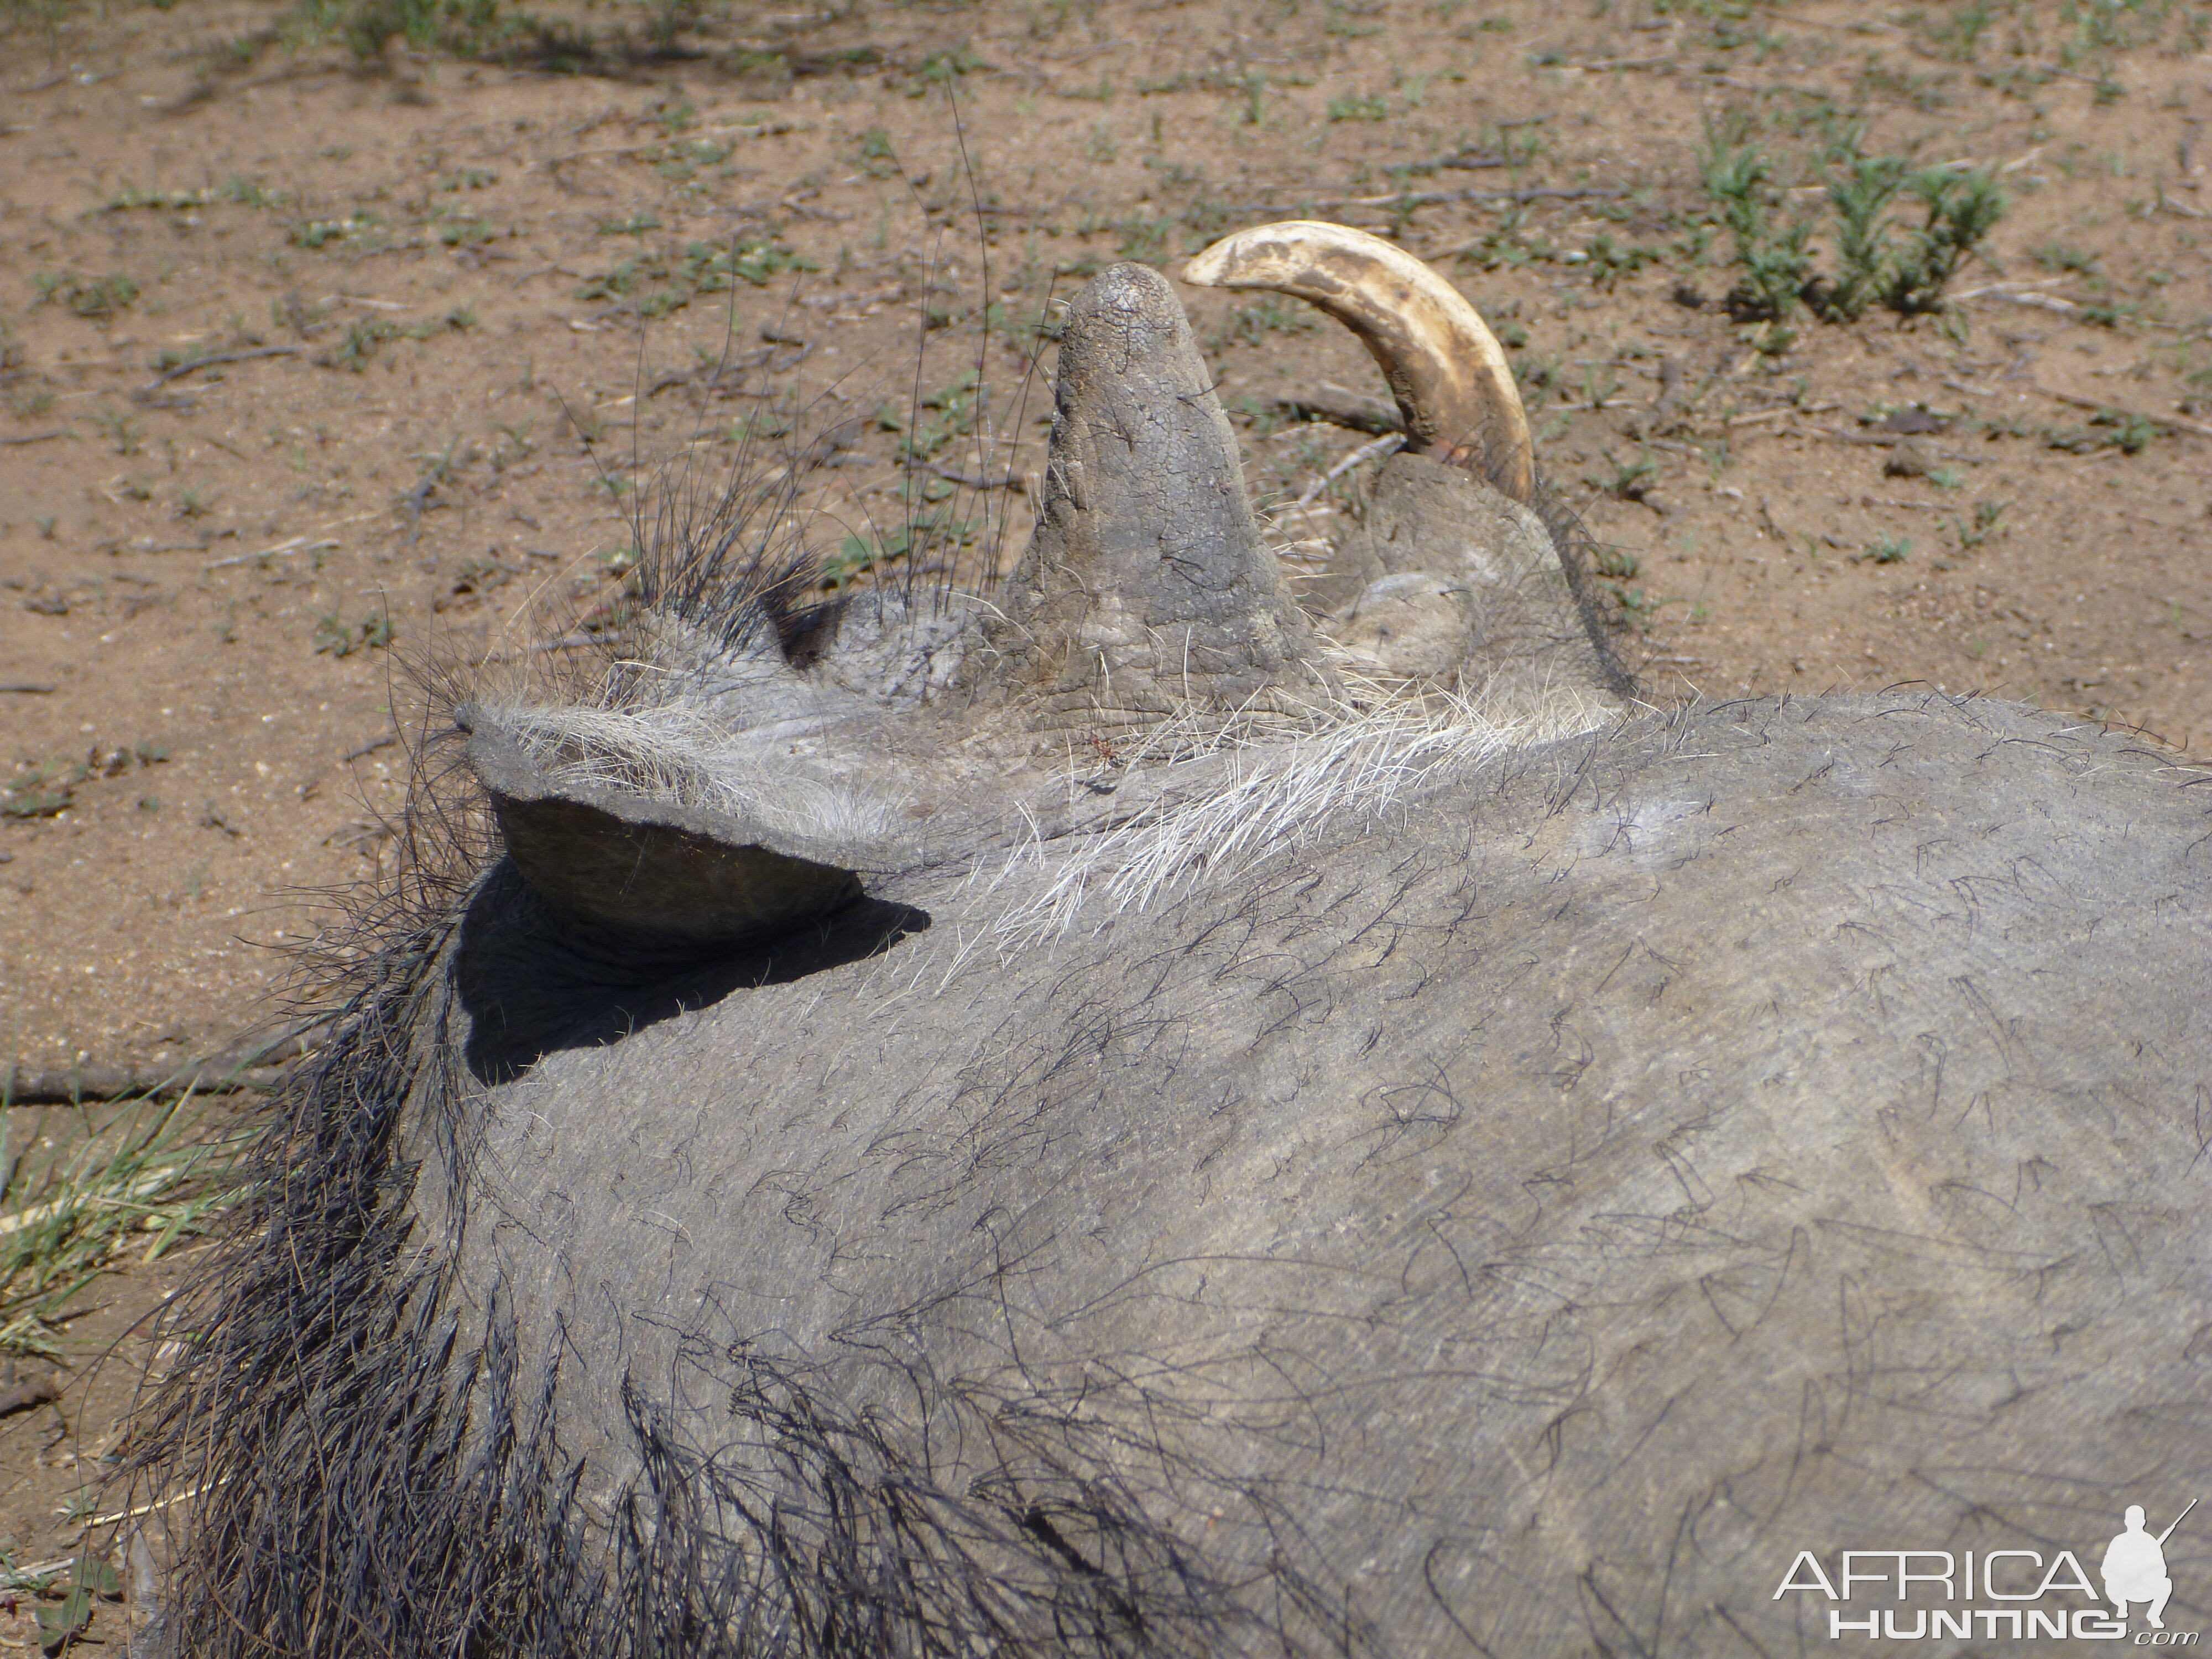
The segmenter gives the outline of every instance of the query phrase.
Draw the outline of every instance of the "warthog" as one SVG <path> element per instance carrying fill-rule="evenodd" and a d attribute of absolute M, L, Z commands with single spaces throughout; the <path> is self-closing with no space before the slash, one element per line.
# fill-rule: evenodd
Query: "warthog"
<path fill-rule="evenodd" d="M 1641 710 L 1582 609 L 1572 528 L 1546 505 L 1510 374 L 1473 310 L 1408 255 L 1334 226 L 1247 231 L 1200 258 L 1192 279 L 1304 293 L 1361 331 L 1400 398 L 1409 440 L 1327 567 L 1294 594 L 1249 510 L 1231 434 L 1168 283 L 1132 265 L 1099 276 L 1070 309 L 1041 517 L 1019 568 L 989 597 L 886 589 L 823 611 L 733 507 L 665 536 L 622 652 L 563 683 L 476 686 L 452 708 L 494 844 L 392 912 L 343 990 L 335 1037 L 272 1107 L 262 1196 L 184 1323 L 191 1339 L 139 1427 L 141 1480 L 190 1500 L 165 1604 L 173 1650 L 193 1656 L 1781 1655 L 1866 1631 L 1984 1654 L 2024 1634 L 2127 1632 L 2087 1574 L 2130 1503 L 2164 1520 L 2211 1482 L 2212 833 L 2189 774 L 2129 743 L 2018 707 L 1896 693 Z M 2169 1626 L 2199 1616 L 2212 1572 L 2187 1528 L 2169 1540 Z"/>

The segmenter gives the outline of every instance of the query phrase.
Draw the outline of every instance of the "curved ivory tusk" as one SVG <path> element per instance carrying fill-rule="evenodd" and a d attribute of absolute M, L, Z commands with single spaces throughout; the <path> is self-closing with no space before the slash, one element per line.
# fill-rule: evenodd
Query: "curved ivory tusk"
<path fill-rule="evenodd" d="M 1431 266 L 1390 242 L 1358 230 L 1329 222 L 1291 221 L 1248 228 L 1214 243 L 1188 264 L 1182 279 L 1195 285 L 1279 290 L 1306 300 L 1329 312 L 1360 337 L 1381 366 L 1404 416 L 1411 439 L 1433 458 L 1480 471 L 1507 495 L 1526 503 L 1534 493 L 1533 452 L 1526 416 L 1504 353 L 1472 304 Z"/>

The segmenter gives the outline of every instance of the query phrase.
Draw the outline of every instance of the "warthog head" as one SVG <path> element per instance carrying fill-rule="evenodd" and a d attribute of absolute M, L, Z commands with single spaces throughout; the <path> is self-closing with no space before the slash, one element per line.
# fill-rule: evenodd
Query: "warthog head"
<path fill-rule="evenodd" d="M 648 568 L 644 614 L 597 681 L 562 685 L 558 698 L 479 696 L 460 709 L 472 765 L 491 793 L 507 848 L 532 886 L 574 921 L 720 945 L 767 936 L 847 903 L 866 883 L 1128 817 L 1153 789 L 1188 785 L 1173 764 L 1200 753 L 1446 719 L 1523 742 L 1584 730 L 1618 714 L 1627 684 L 1577 599 L 1582 562 L 1565 515 L 1545 512 L 1520 399 L 1498 345 L 1470 305 L 1423 264 L 1381 240 L 1334 225 L 1288 223 L 1243 233 L 1208 250 L 1187 273 L 1193 282 L 1278 289 L 1315 301 L 1344 319 L 1370 347 L 1399 400 L 1411 446 L 1388 464 L 1364 523 L 1304 594 L 1295 594 L 1252 515 L 1231 428 L 1170 284 L 1149 268 L 1122 264 L 1095 279 L 1068 308 L 1040 516 L 1025 556 L 1000 592 L 979 596 L 875 590 L 823 611 L 798 609 L 799 574 L 732 538 L 678 537 Z"/>
<path fill-rule="evenodd" d="M 2131 1503 L 2160 1526 L 2212 1480 L 2212 908 L 2204 810 L 2169 763 L 2025 709 L 1899 694 L 1640 713 L 1577 603 L 1576 541 L 1542 492 L 1509 375 L 1474 313 L 1417 261 L 1357 233 L 1297 224 L 1242 233 L 1199 259 L 1193 280 L 1281 287 L 1330 308 L 1368 341 L 1401 404 L 1407 440 L 1324 571 L 1295 592 L 1254 523 L 1224 417 L 1168 284 L 1131 266 L 1106 271 L 1070 307 L 1037 528 L 1002 590 L 963 597 L 886 587 L 830 608 L 730 509 L 665 537 L 619 651 L 553 683 L 477 685 L 455 706 L 483 842 L 392 911 L 325 1010 L 335 1036 L 270 1104 L 258 1197 L 177 1324 L 176 1361 L 134 1437 L 151 1524 L 179 1524 L 167 1630 L 179 1655 L 609 1659 L 1034 1659 L 1780 1655 L 1859 1632 L 1962 1655 L 1975 1639 L 2127 1633 L 2088 1576 Z M 2212 1559 L 2185 1527 L 2154 1574 L 2136 1531 L 2121 1589 L 2193 1620 L 2212 1591 Z"/>

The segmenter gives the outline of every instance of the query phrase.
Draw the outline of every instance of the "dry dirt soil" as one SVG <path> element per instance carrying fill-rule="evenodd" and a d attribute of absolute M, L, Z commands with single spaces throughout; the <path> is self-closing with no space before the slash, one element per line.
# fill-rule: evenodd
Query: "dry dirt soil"
<path fill-rule="evenodd" d="M 375 874 L 405 789 L 420 664 L 525 659 L 545 635 L 618 623 L 641 504 L 791 467 L 802 534 L 847 579 L 927 560 L 969 580 L 1018 553 L 1048 407 L 1053 302 L 1115 258 L 1179 263 L 1224 229 L 1286 216 L 1331 217 L 1393 236 L 1451 276 L 1511 347 L 1551 476 L 1602 544 L 1626 657 L 1652 702 L 1923 681 L 2133 726 L 2197 755 L 2212 743 L 2211 12 L 2167 0 L 1976 0 L 1972 5 L 1642 0 L 847 5 L 820 12 L 699 5 L 580 13 L 599 49 L 476 59 L 388 42 L 366 62 L 279 5 L 190 0 L 167 9 L 14 9 L 0 90 L 0 1066 L 160 1066 L 209 1051 L 268 1017 L 288 957 L 332 924 L 328 895 Z M 1815 264 L 1833 267 L 1836 228 L 1821 186 L 1849 151 L 1993 173 L 2008 206 L 1938 314 L 1795 320 L 1789 341 L 1723 302 L 1741 276 L 1699 160 L 1716 135 L 1765 156 L 1768 224 L 1808 222 Z M 1299 399 L 1384 395 L 1364 352 L 1297 303 L 1183 292 L 1293 562 L 1356 510 L 1364 466 L 1289 508 L 1369 434 L 1285 414 Z M 51 1544 L 52 1480 L 20 1483 L 0 1523 Z M 0 1463 L 23 1471 L 37 1413 L 0 1429 Z"/>
<path fill-rule="evenodd" d="M 388 51 L 367 68 L 268 5 L 194 3 L 16 28 L 0 110 L 0 762 L 15 767 L 0 847 L 0 1062 L 156 1065 L 214 1048 L 253 1020 L 291 945 L 325 925 L 318 894 L 370 872 L 404 787 L 410 659 L 527 651 L 526 602 L 612 599 L 659 468 L 708 481 L 806 441 L 808 537 L 844 563 L 898 545 L 911 516 L 979 510 L 958 485 L 902 469 L 902 447 L 950 475 L 1008 478 L 967 558 L 1017 552 L 1048 401 L 1048 304 L 1114 257 L 1178 262 L 1224 228 L 1301 213 L 1383 230 L 1448 270 L 1514 344 L 1550 474 L 1607 544 L 1627 605 L 1623 650 L 1654 701 L 1922 680 L 2130 723 L 2198 751 L 2212 738 L 2212 379 L 2208 13 L 2176 5 L 1990 3 L 1911 11 L 1869 5 L 1279 3 L 848 7 L 833 14 L 702 9 L 658 56 L 642 32 L 592 76 Z M 1820 155 L 1855 122 L 1864 152 L 1993 168 L 2010 204 L 1944 317 L 1811 320 L 1777 354 L 1718 303 L 1738 276 L 1699 173 L 1706 133 L 1734 119 L 1826 246 Z M 1285 422 L 1268 406 L 1331 384 L 1379 398 L 1372 364 L 1298 303 L 1186 291 L 1263 495 L 1294 495 L 1366 434 Z M 1286 541 L 1322 536 L 1357 491 L 1358 471 L 1283 526 Z M 1906 444 L 1865 422 L 1899 411 L 1933 429 Z"/>

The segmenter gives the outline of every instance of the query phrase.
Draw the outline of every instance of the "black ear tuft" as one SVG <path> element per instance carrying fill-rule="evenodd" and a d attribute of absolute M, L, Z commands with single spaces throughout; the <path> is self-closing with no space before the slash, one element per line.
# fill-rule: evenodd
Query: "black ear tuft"
<path fill-rule="evenodd" d="M 654 517 L 639 574 L 639 597 L 645 605 L 714 637 L 734 654 L 745 655 L 765 646 L 771 637 L 784 653 L 810 630 L 809 614 L 820 608 L 811 601 L 821 578 L 821 561 L 802 545 L 791 529 L 788 484 L 732 489 L 707 503 L 677 493 L 664 498 Z"/>
<path fill-rule="evenodd" d="M 848 602 L 843 595 L 825 601 L 793 605 L 775 613 L 779 641 L 787 663 L 802 672 L 812 667 L 820 658 L 835 646 Z"/>

